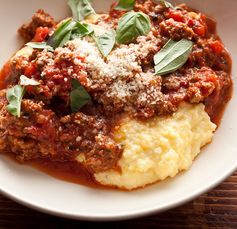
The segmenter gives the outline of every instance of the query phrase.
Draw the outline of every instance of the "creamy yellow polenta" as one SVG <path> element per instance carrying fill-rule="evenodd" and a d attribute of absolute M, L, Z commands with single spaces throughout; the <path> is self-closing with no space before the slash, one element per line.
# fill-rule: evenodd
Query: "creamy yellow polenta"
<path fill-rule="evenodd" d="M 189 169 L 195 157 L 199 154 L 202 147 L 211 142 L 216 125 L 211 122 L 207 113 L 205 112 L 203 104 L 193 105 L 187 104 L 183 104 L 178 111 L 171 116 L 165 117 L 158 117 L 146 122 L 142 122 L 134 120 L 126 120 L 120 128 L 115 134 L 115 140 L 125 146 L 124 149 L 123 155 L 119 162 L 119 166 L 121 167 L 121 174 L 117 171 L 112 170 L 105 172 L 96 174 L 95 177 L 98 182 L 105 185 L 110 185 L 131 190 L 140 187 L 165 179 L 168 177 L 173 177 L 181 171 Z"/>

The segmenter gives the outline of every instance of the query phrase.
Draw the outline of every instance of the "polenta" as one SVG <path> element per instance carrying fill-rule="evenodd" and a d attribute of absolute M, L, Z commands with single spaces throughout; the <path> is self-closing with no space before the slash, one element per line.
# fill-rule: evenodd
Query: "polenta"
<path fill-rule="evenodd" d="M 121 172 L 114 170 L 107 171 L 102 173 L 95 174 L 96 180 L 100 183 L 126 189 L 132 189 L 144 186 L 169 177 L 173 177 L 181 171 L 189 169 L 195 157 L 199 154 L 202 147 L 211 142 L 216 126 L 216 125 L 211 122 L 209 117 L 205 111 L 203 104 L 193 105 L 187 104 L 183 104 L 177 112 L 170 116 L 164 117 L 156 117 L 151 120 L 145 122 L 133 120 L 126 120 L 115 134 L 116 141 L 124 146 L 124 150 L 123 155 L 119 162 Z"/>

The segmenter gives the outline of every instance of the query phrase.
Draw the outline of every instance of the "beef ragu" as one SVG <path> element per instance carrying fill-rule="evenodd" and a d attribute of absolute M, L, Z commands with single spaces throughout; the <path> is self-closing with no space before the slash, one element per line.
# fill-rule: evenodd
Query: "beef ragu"
<path fill-rule="evenodd" d="M 184 3 L 174 8 L 166 5 L 162 2 L 147 0 L 136 0 L 133 11 L 143 13 L 138 16 L 147 22 L 148 30 L 133 37 L 128 42 L 127 37 L 118 35 L 122 17 L 126 16 L 126 11 L 116 8 L 118 3 L 113 4 L 108 14 L 95 15 L 84 20 L 83 31 L 74 29 L 63 31 L 58 30 L 75 26 L 73 19 L 67 19 L 59 24 L 49 15 L 42 10 L 37 11 L 30 23 L 22 26 L 19 30 L 20 35 L 32 50 L 29 56 L 23 55 L 15 55 L 2 69 L 0 79 L 0 149 L 2 153 L 13 155 L 19 162 L 30 164 L 54 176 L 73 182 L 87 184 L 94 183 L 93 174 L 113 169 L 120 170 L 118 163 L 123 154 L 123 145 L 117 143 L 114 137 L 114 131 L 118 129 L 122 120 L 128 117 L 145 122 L 157 116 L 168 116 L 174 114 L 184 102 L 192 104 L 203 103 L 213 123 L 219 125 L 225 107 L 231 97 L 232 90 L 231 69 L 231 59 L 222 42 L 216 33 L 216 22 L 205 15 L 189 8 Z M 154 68 L 154 57 L 170 45 L 178 45 L 180 41 L 192 46 L 185 62 L 176 69 L 158 74 Z M 116 42 L 109 48 L 103 49 L 99 39 L 101 35 L 101 28 L 117 31 Z M 9 106 L 12 95 L 5 96 L 16 85 L 21 86 L 23 99 L 18 101 L 21 104 L 16 107 Z M 86 41 L 92 39 L 96 39 L 98 50 L 90 49 Z M 91 27 L 99 34 L 97 39 L 90 32 Z M 104 56 L 101 60 L 97 60 L 93 52 Z M 76 163 L 75 158 L 79 158 L 82 152 L 84 157 Z M 75 37 L 82 40 L 74 43 Z M 55 40 L 64 34 L 60 41 Z M 87 22 L 90 26 L 84 26 Z M 108 35 L 110 40 L 112 35 Z"/>

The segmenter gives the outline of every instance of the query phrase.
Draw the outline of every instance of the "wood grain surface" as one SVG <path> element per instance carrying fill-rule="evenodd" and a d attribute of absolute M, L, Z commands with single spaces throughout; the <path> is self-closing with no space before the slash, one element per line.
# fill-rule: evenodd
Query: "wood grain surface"
<path fill-rule="evenodd" d="M 175 209 L 163 213 L 143 218 L 120 222 L 104 223 L 99 223 L 76 221 L 58 218 L 40 213 L 19 205 L 8 199 L 0 195 L 0 228 L 42 228 L 46 229 L 57 228 L 87 228 L 90 226 L 93 228 L 108 228 L 112 229 L 121 228 L 129 228 L 133 229 L 146 228 L 230 228 L 237 229 L 237 172 L 216 188 L 208 193 L 201 196 L 193 201 Z"/>

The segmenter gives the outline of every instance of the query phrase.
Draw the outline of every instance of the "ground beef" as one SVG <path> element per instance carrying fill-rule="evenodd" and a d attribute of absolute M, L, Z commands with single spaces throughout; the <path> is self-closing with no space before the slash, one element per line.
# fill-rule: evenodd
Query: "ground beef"
<path fill-rule="evenodd" d="M 165 9 L 165 7 L 159 4 L 156 4 L 154 1 L 150 0 L 137 0 L 135 3 L 135 7 L 134 7 L 136 11 L 140 11 L 146 13 L 146 14 L 153 13 L 162 13 Z M 161 9 L 163 10 L 160 10 Z"/>
<path fill-rule="evenodd" d="M 217 71 L 223 71 L 227 72 L 230 70 L 229 67 L 231 65 L 229 57 L 229 55 L 224 48 L 223 45 L 219 39 L 215 36 L 212 37 L 207 39 L 198 39 L 196 43 L 194 44 L 192 53 L 191 54 L 189 58 L 189 66 L 192 67 L 198 66 L 199 67 L 207 66 Z"/>
<path fill-rule="evenodd" d="M 184 100 L 188 101 L 191 103 L 198 103 L 203 102 L 206 98 L 212 94 L 216 87 L 216 86 L 218 79 L 218 75 L 211 69 L 206 67 L 200 68 L 202 69 L 194 68 L 186 69 L 182 71 L 176 72 L 166 77 L 163 82 L 163 90 L 168 94 L 172 93 L 175 96 L 181 98 Z"/>
<path fill-rule="evenodd" d="M 30 57 L 16 56 L 11 61 L 11 67 L 14 73 L 14 80 L 10 83 L 13 85 L 17 83 L 19 79 L 22 74 L 30 78 L 34 78 L 35 80 L 39 81 L 40 85 L 37 88 L 28 86 L 26 89 L 29 94 L 34 96 L 37 101 L 42 101 L 46 104 L 51 104 L 56 98 L 58 103 L 65 104 L 64 109 L 69 105 L 70 101 L 71 84 L 72 78 L 78 79 L 83 77 L 85 74 L 85 68 L 82 64 L 78 64 L 83 62 L 83 58 L 79 56 L 75 57 L 77 58 L 77 66 L 72 58 L 72 53 L 63 51 L 59 48 L 53 53 L 46 50 L 40 51 L 35 50 Z"/>
<path fill-rule="evenodd" d="M 55 20 L 48 14 L 43 10 L 39 10 L 33 15 L 32 20 L 30 23 L 22 25 L 23 26 L 19 29 L 19 33 L 20 35 L 26 42 L 31 40 L 34 38 L 37 28 L 42 27 L 46 27 L 51 28 L 55 26 L 56 24 Z"/>
<path fill-rule="evenodd" d="M 85 155 L 85 159 L 82 164 L 91 172 L 100 172 L 115 167 L 123 149 L 118 145 L 109 137 L 110 133 L 109 126 L 104 119 L 94 116 L 89 116 L 79 112 L 77 113 L 58 118 L 52 110 L 46 108 L 42 102 L 37 103 L 32 100 L 23 99 L 22 104 L 22 113 L 20 118 L 17 118 L 9 114 L 9 113 L 6 109 L 7 102 L 4 90 L 2 90 L 0 97 L 0 105 L 1 109 L 0 114 L 1 118 L 0 123 L 1 144 L 0 148 L 1 152 L 11 152 L 16 154 L 18 160 L 22 162 L 29 160 L 43 158 L 48 158 L 54 161 L 66 161 L 74 160 L 76 156 L 82 153 Z"/>
<path fill-rule="evenodd" d="M 188 27 L 188 25 L 184 23 L 175 21 L 173 18 L 167 20 L 162 22 L 159 24 L 161 33 L 162 35 L 170 38 L 174 40 L 179 40 L 184 38 L 187 39 L 192 40 L 194 33 L 192 29 Z"/>

